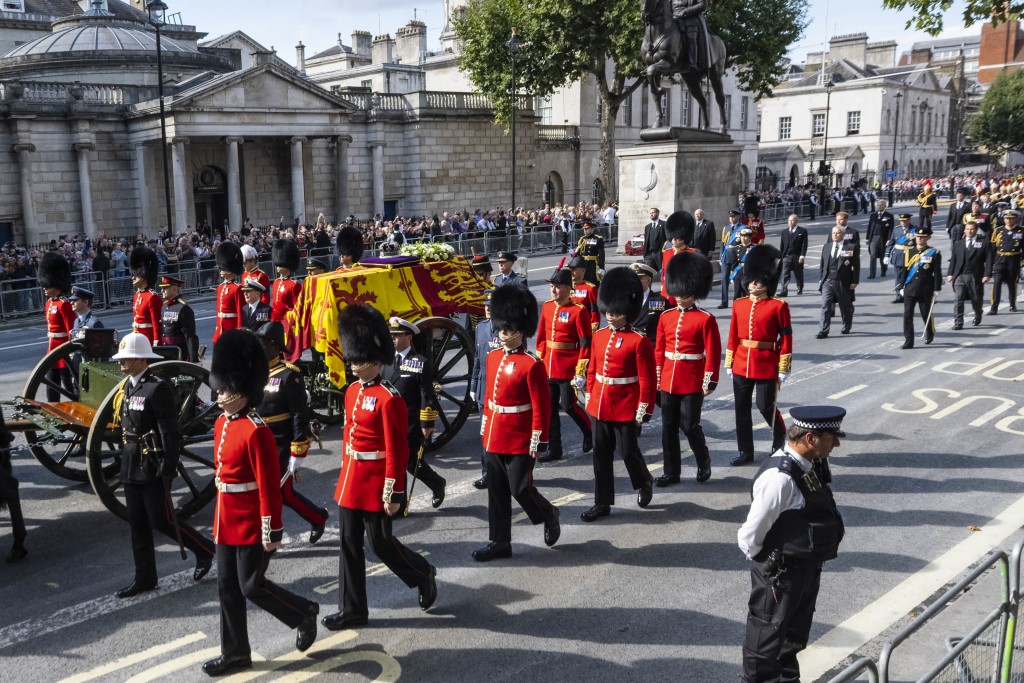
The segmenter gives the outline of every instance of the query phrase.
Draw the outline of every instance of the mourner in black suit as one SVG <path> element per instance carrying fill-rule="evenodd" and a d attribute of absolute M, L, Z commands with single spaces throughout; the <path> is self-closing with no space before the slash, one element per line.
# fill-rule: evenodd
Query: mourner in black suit
<path fill-rule="evenodd" d="M 971 204 L 966 201 L 963 192 L 956 192 L 956 201 L 949 206 L 947 217 L 946 227 L 945 228 L 948 236 L 955 241 L 953 229 L 962 225 L 964 220 L 964 216 L 971 212 Z"/>
<path fill-rule="evenodd" d="M 695 226 L 693 247 L 706 257 L 710 257 L 710 253 L 714 248 L 718 238 L 718 234 L 714 222 L 706 219 L 703 209 L 698 209 L 694 211 Z"/>
<path fill-rule="evenodd" d="M 788 296 L 788 287 L 791 276 L 795 278 L 797 287 L 797 295 L 801 294 L 804 287 L 804 264 L 808 243 L 808 234 L 806 229 L 798 225 L 798 218 L 796 214 L 791 214 L 788 219 L 788 228 L 782 231 L 780 245 L 780 252 L 782 256 L 782 287 L 779 293 L 780 297 Z"/>
<path fill-rule="evenodd" d="M 409 457 L 407 471 L 432 490 L 432 506 L 437 509 L 443 503 L 446 492 L 446 480 L 436 473 L 424 459 L 418 456 L 421 446 L 433 431 L 437 414 L 438 402 L 433 386 L 432 370 L 426 358 L 412 349 L 412 336 L 419 333 L 419 327 L 399 317 L 392 317 L 388 323 L 396 351 L 396 357 L 388 381 L 400 393 L 408 408 L 408 426 L 407 439 L 409 447 Z"/>
<path fill-rule="evenodd" d="M 979 238 L 976 222 L 965 223 L 963 239 L 953 243 L 947 274 L 947 281 L 952 284 L 955 296 L 954 309 L 954 329 L 958 330 L 963 328 L 965 299 L 970 298 L 974 315 L 972 323 L 975 327 L 980 324 L 983 312 L 983 294 L 984 284 L 990 279 L 984 274 L 991 258 L 991 243 Z"/>
<path fill-rule="evenodd" d="M 139 333 L 130 333 L 121 340 L 118 352 L 111 358 L 119 362 L 121 372 L 128 376 L 119 386 L 114 401 L 115 413 L 122 430 L 123 445 L 120 476 L 124 492 L 134 558 L 135 570 L 133 581 L 115 594 L 119 598 L 127 598 L 156 589 L 158 579 L 156 568 L 153 529 L 175 540 L 176 532 L 169 492 L 171 480 L 176 476 L 181 439 L 177 421 L 178 411 L 171 388 L 148 370 L 149 361 L 163 359 L 153 352 L 148 338 Z M 178 521 L 181 543 L 196 555 L 195 581 L 202 579 L 212 566 L 215 550 L 213 541 L 203 536 L 185 522 Z"/>
<path fill-rule="evenodd" d="M 660 294 L 651 290 L 651 284 L 657 273 L 645 263 L 634 263 L 630 267 L 639 277 L 644 290 L 644 296 L 639 317 L 630 324 L 633 328 L 647 336 L 653 344 L 656 340 L 658 326 L 661 315 L 666 310 L 666 301 Z"/>
<path fill-rule="evenodd" d="M 662 252 L 667 239 L 665 231 L 665 221 L 661 219 L 659 209 L 651 207 L 650 212 L 651 222 L 644 227 L 643 261 L 660 273 L 662 263 Z"/>
<path fill-rule="evenodd" d="M 832 227 L 831 240 L 823 246 L 821 256 L 819 290 L 822 294 L 822 304 L 819 333 L 815 336 L 821 340 L 829 335 L 832 317 L 838 304 L 843 324 L 842 333 L 848 335 L 852 327 L 854 309 L 852 295 L 859 282 L 859 254 L 845 238 L 845 232 L 841 224 Z"/>
<path fill-rule="evenodd" d="M 868 279 L 873 279 L 876 275 L 876 263 L 881 262 L 881 276 L 885 277 L 888 265 L 885 256 L 886 248 L 892 235 L 895 224 L 894 216 L 887 209 L 887 201 L 879 200 L 876 205 L 876 211 L 870 215 L 866 235 L 869 257 L 869 270 Z"/>
<path fill-rule="evenodd" d="M 915 333 L 914 326 L 915 306 L 920 313 L 925 325 L 924 344 L 931 344 L 934 338 L 935 326 L 932 305 L 935 296 L 941 288 L 943 279 L 940 254 L 937 249 L 928 246 L 928 241 L 932 235 L 932 229 L 923 225 L 918 227 L 915 233 L 915 245 L 905 252 L 905 265 L 907 274 L 903 286 L 904 308 L 903 323 L 905 341 L 901 349 L 913 349 Z"/>

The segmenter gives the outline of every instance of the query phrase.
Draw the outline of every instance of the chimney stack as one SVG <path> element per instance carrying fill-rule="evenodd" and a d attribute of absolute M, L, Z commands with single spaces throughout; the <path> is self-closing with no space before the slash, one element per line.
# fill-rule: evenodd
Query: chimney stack
<path fill-rule="evenodd" d="M 305 47 L 301 40 L 296 46 L 296 68 L 302 76 L 306 76 L 305 53 Z"/>

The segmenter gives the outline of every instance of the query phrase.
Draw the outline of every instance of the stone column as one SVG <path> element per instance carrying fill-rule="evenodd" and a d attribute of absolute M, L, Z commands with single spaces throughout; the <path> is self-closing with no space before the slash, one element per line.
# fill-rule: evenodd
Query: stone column
<path fill-rule="evenodd" d="M 188 143 L 188 138 L 182 137 L 175 137 L 171 139 L 172 149 L 172 169 L 174 204 L 174 215 L 175 225 L 172 230 L 176 234 L 184 232 L 188 223 L 188 197 L 191 189 L 187 186 L 187 180 L 184 145 Z"/>
<path fill-rule="evenodd" d="M 348 198 L 349 190 L 349 165 L 348 161 L 349 147 L 353 139 L 350 135 L 337 136 L 335 145 L 336 161 L 336 181 L 335 185 L 336 203 L 336 224 L 342 222 L 350 213 Z"/>
<path fill-rule="evenodd" d="M 227 164 L 227 185 L 229 220 L 230 228 L 235 231 L 241 230 L 243 220 L 241 198 L 240 183 L 239 144 L 245 140 L 240 137 L 227 137 L 225 141 L 228 145 Z"/>
<path fill-rule="evenodd" d="M 18 143 L 13 146 L 13 151 L 17 154 L 19 163 L 22 212 L 25 233 L 24 238 L 26 243 L 40 242 L 41 236 L 38 232 L 38 226 L 34 206 L 32 174 L 32 159 L 31 154 L 36 151 L 36 147 L 30 143 Z"/>
<path fill-rule="evenodd" d="M 291 147 L 291 171 L 293 214 L 292 218 L 298 217 L 301 222 L 305 222 L 304 177 L 303 154 L 303 144 L 307 138 L 303 137 L 293 137 L 289 140 Z"/>
<path fill-rule="evenodd" d="M 144 143 L 139 143 L 134 146 L 135 165 L 135 180 L 139 212 L 139 225 L 144 226 L 148 226 L 158 222 L 156 221 L 151 221 L 148 183 L 146 173 L 146 148 Z M 169 197 L 164 201 L 170 201 Z M 165 226 L 166 229 L 171 226 Z"/>
<path fill-rule="evenodd" d="M 372 158 L 373 198 L 373 213 L 383 215 L 384 211 L 384 165 L 383 160 L 386 143 L 381 141 L 375 141 L 368 144 L 371 150 Z"/>
<path fill-rule="evenodd" d="M 91 192 L 91 179 L 90 156 L 95 147 L 94 143 L 83 142 L 73 145 L 77 155 L 78 165 L 81 205 L 83 232 L 90 238 L 95 238 L 97 234 L 93 211 L 93 202 Z"/>

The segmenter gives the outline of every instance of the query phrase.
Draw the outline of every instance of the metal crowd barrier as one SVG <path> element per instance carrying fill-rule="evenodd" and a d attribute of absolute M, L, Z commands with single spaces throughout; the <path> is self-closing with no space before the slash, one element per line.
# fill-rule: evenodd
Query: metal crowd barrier
<path fill-rule="evenodd" d="M 879 672 L 874 662 L 868 658 L 862 658 L 851 665 L 838 675 L 830 680 L 829 683 L 850 683 L 859 679 L 866 673 L 869 683 L 879 683 Z"/>

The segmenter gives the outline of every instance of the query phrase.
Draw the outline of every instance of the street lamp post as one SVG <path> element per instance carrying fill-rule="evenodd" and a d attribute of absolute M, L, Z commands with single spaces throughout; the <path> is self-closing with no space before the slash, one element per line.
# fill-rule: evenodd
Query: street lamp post
<path fill-rule="evenodd" d="M 158 77 L 159 106 L 161 130 L 161 145 L 163 176 L 165 194 L 166 238 L 172 237 L 174 233 L 174 228 L 171 215 L 170 194 L 170 185 L 168 163 L 166 121 L 164 94 L 164 75 L 162 61 L 161 34 L 161 28 L 164 23 L 164 15 L 168 8 L 167 4 L 161 0 L 149 0 L 146 6 L 149 14 L 149 21 L 154 26 L 156 33 L 156 42 Z"/>
<path fill-rule="evenodd" d="M 515 221 L 516 173 L 516 120 L 517 116 L 516 81 L 516 74 L 515 69 L 516 55 L 521 45 L 522 41 L 513 26 L 510 39 L 505 43 L 511 58 L 511 144 L 512 148 L 511 183 L 511 202 L 509 210 L 509 218 Z"/>
<path fill-rule="evenodd" d="M 898 142 L 898 135 L 900 116 L 900 107 L 902 96 L 902 92 L 897 92 L 895 96 L 896 104 L 892 162 L 890 170 L 891 175 L 889 184 L 888 205 L 891 206 L 894 204 L 894 183 L 896 176 L 896 157 Z"/>
<path fill-rule="evenodd" d="M 824 133 L 824 143 L 822 153 L 822 160 L 819 169 L 819 175 L 827 178 L 830 174 L 830 169 L 828 163 L 828 132 L 830 112 L 830 99 L 832 90 L 834 86 L 831 76 L 825 82 L 825 87 L 827 95 L 826 106 L 826 115 Z"/>

